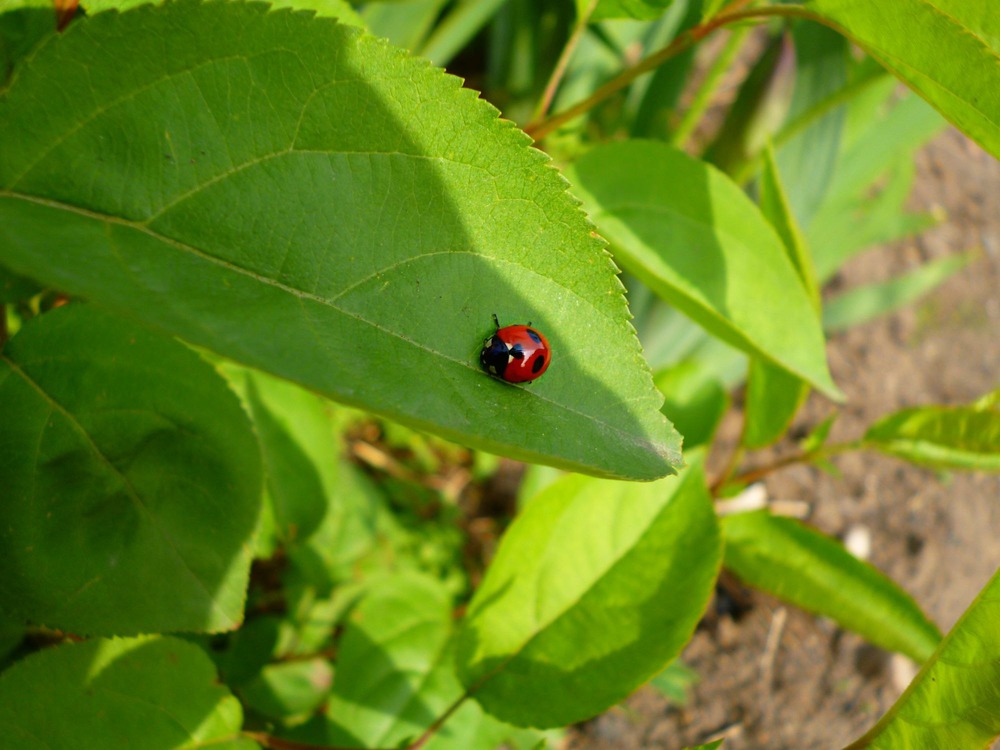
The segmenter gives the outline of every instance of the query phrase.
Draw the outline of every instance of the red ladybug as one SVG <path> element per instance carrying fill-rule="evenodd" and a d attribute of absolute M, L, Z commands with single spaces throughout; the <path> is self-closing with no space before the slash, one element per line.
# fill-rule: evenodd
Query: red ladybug
<path fill-rule="evenodd" d="M 551 356 L 548 342 L 542 334 L 532 327 L 523 325 L 512 325 L 501 328 L 495 313 L 493 319 L 496 326 L 496 332 L 484 341 L 480 356 L 481 365 L 486 372 L 510 383 L 530 382 L 540 377 L 548 368 Z"/>

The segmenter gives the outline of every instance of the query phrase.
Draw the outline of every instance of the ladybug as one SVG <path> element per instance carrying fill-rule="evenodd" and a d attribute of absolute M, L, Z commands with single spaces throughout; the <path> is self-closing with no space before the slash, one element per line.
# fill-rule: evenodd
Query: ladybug
<path fill-rule="evenodd" d="M 542 375 L 548 367 L 551 357 L 550 349 L 547 341 L 543 335 L 529 325 L 514 325 L 501 327 L 495 313 L 493 319 L 496 329 L 495 333 L 484 341 L 480 356 L 481 367 L 488 373 L 510 383 L 518 383 L 534 381 Z"/>

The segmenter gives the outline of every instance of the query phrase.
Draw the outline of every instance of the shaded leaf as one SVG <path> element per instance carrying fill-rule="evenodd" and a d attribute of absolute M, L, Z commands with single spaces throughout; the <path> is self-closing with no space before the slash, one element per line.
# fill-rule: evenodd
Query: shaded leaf
<path fill-rule="evenodd" d="M 688 702 L 688 691 L 691 686 L 698 682 L 699 677 L 697 672 L 683 664 L 680 660 L 676 660 L 650 680 L 650 685 L 657 689 L 662 695 L 680 706 Z"/>
<path fill-rule="evenodd" d="M 992 0 L 898 0 L 888 3 L 864 3 L 853 0 L 807 0 L 802 5 L 819 19 L 831 24 L 870 53 L 887 68 L 928 101 L 955 125 L 996 157 L 1000 158 L 1000 19 Z"/>
<path fill-rule="evenodd" d="M 29 656 L 0 674 L 0 733 L 8 744 L 21 750 L 47 750 L 72 747 L 82 750 L 133 750 L 139 747 L 160 750 L 191 750 L 208 746 L 220 750 L 251 750 L 259 745 L 239 735 L 243 717 L 240 704 L 218 680 L 212 662 L 196 645 L 174 638 L 107 639 L 98 639 L 47 649 Z"/>
<path fill-rule="evenodd" d="M 763 358 L 803 378 L 831 397 L 842 397 L 829 374 L 819 320 L 777 234 L 743 192 L 722 173 L 668 145 L 650 141 L 627 141 L 596 147 L 577 162 L 570 171 L 570 177 L 601 232 L 611 240 L 621 263 L 662 297 L 727 343 Z"/>
<path fill-rule="evenodd" d="M 916 463 L 939 468 L 991 471 L 1000 471 L 1000 407 L 988 398 L 974 404 L 956 407 L 926 406 L 905 409 L 880 419 L 868 429 L 863 440 L 864 446 Z"/>
<path fill-rule="evenodd" d="M 808 395 L 809 385 L 792 374 L 758 358 L 752 358 L 749 369 L 745 401 L 744 427 L 741 442 L 747 448 L 759 448 L 771 444 L 782 436 Z M 820 310 L 820 295 L 812 260 L 786 194 L 773 151 L 769 146 L 765 151 L 758 187 L 761 211 L 777 232 L 807 294 L 814 310 Z"/>
<path fill-rule="evenodd" d="M 43 44 L 0 101 L 0 262 L 54 286 L 92 299 L 220 354 L 299 383 L 319 393 L 493 452 L 609 476 L 648 480 L 671 472 L 680 464 L 678 439 L 659 412 L 660 401 L 634 335 L 613 263 L 545 157 L 455 78 L 336 21 L 250 3 L 199 3 L 185 0 L 81 19 Z M 509 386 L 484 374 L 477 359 L 493 313 L 512 323 L 534 321 L 553 345 L 554 363 L 531 388 Z M 584 338 L 603 342 L 601 358 L 574 344 Z"/>
<path fill-rule="evenodd" d="M 725 516 L 721 521 L 725 540 L 725 566 L 747 583 L 804 609 L 829 617 L 846 629 L 856 632 L 882 648 L 903 653 L 918 661 L 925 661 L 937 646 L 941 635 L 909 595 L 871 565 L 854 557 L 836 541 L 793 519 L 771 515 L 765 510 Z"/>
<path fill-rule="evenodd" d="M 308 716 L 326 699 L 332 682 L 333 670 L 329 662 L 322 658 L 307 659 L 279 662 L 265 666 L 255 678 L 239 691 L 245 706 L 265 716 L 281 720 L 287 720 Z"/>
<path fill-rule="evenodd" d="M 687 450 L 710 442 L 730 403 L 729 395 L 723 385 L 709 372 L 695 361 L 685 360 L 656 374 L 653 381 L 665 396 L 663 410 L 684 438 L 684 445 Z"/>
<path fill-rule="evenodd" d="M 490 714 L 516 725 L 558 726 L 588 718 L 617 703 L 663 668 L 685 645 L 710 598 L 721 554 L 718 530 L 700 463 L 695 463 L 679 478 L 643 485 L 596 480 L 570 474 L 536 495 L 506 533 L 458 633 L 457 667 L 463 684 Z"/>
<path fill-rule="evenodd" d="M 129 634 L 137 632 L 183 630 L 215 632 L 235 627 L 241 620 L 261 491 L 260 455 L 247 418 L 222 378 L 187 347 L 88 306 L 73 304 L 28 321 L 0 355 L 0 486 L 5 487 L 0 512 L 0 601 L 9 612 L 38 623 L 88 634 Z"/>
<path fill-rule="evenodd" d="M 986 748 L 1000 733 L 1000 713 L 995 709 L 1000 703 L 1000 640 L 996 637 L 1000 624 L 1000 571 L 982 590 L 897 702 L 868 733 L 845 749 L 862 750 L 866 748 Z"/>

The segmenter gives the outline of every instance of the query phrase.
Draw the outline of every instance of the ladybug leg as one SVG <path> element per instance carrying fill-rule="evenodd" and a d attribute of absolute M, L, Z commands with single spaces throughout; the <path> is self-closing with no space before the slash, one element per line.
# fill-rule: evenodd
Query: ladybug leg
<path fill-rule="evenodd" d="M 496 313 L 493 313 L 492 316 L 493 321 L 497 330 L 499 330 L 500 329 L 500 325 Z"/>

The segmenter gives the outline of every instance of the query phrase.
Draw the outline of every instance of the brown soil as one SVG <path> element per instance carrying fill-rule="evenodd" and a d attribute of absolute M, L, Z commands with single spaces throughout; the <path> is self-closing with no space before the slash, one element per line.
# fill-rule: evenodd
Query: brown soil
<path fill-rule="evenodd" d="M 681 658 L 701 676 L 685 708 L 674 707 L 648 686 L 607 714 L 571 731 L 567 745 L 574 750 L 677 749 L 725 736 L 725 750 L 839 748 L 866 731 L 895 700 L 909 680 L 910 662 L 869 645 L 825 619 L 809 615 L 763 595 L 752 594 L 752 610 L 737 620 L 724 615 L 711 627 L 700 628 Z M 854 439 L 877 417 L 900 408 L 927 403 L 956 404 L 971 401 L 1000 384 L 1000 163 L 951 130 L 917 154 L 918 180 L 910 206 L 920 212 L 943 206 L 949 220 L 918 239 L 867 253 L 849 263 L 832 285 L 837 289 L 889 278 L 931 260 L 979 246 L 984 256 L 911 308 L 854 329 L 830 341 L 829 352 L 834 378 L 849 397 L 831 439 Z M 946 633 L 1000 565 L 1000 477 L 981 474 L 940 474 L 868 452 L 838 457 L 839 479 L 801 465 L 780 471 L 765 481 L 770 498 L 808 501 L 810 522 L 824 532 L 843 538 L 851 530 L 871 535 L 871 562 L 907 589 Z M 813 427 L 833 406 L 814 398 L 796 424 Z"/>

